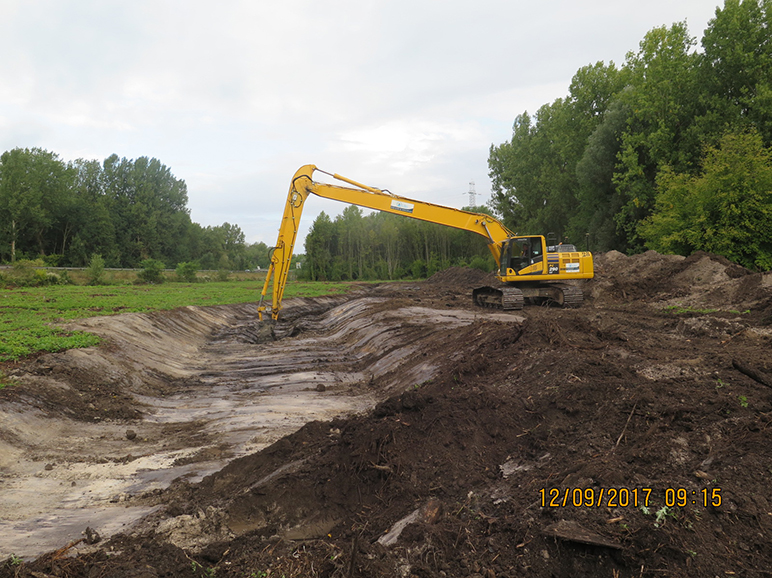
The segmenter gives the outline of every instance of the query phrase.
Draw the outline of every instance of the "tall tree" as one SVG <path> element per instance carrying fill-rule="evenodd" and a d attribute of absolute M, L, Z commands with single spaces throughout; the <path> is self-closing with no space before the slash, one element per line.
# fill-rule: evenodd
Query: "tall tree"
<path fill-rule="evenodd" d="M 701 60 L 701 75 L 708 111 L 701 121 L 704 125 L 704 130 L 718 139 L 728 126 L 743 128 L 754 126 L 762 136 L 767 147 L 772 143 L 772 0 L 726 0 L 723 8 L 718 8 L 702 39 L 703 53 Z"/>
<path fill-rule="evenodd" d="M 350 280 L 362 277 L 362 262 L 359 257 L 362 246 L 362 238 L 363 234 L 362 225 L 362 210 L 357 206 L 349 204 L 335 220 L 335 224 L 338 232 L 341 262 L 343 266 L 344 278 Z"/>
<path fill-rule="evenodd" d="M 398 219 L 402 219 L 402 217 L 384 212 L 378 212 L 373 215 L 373 224 L 383 248 L 382 257 L 385 267 L 384 274 L 379 274 L 378 277 L 390 279 L 395 279 L 400 265 L 400 261 L 399 257 L 401 244 L 401 238 Z"/>
<path fill-rule="evenodd" d="M 627 82 L 628 72 L 618 70 L 613 63 L 598 63 L 580 69 L 573 78 L 568 97 L 540 107 L 533 120 L 526 112 L 516 118 L 511 140 L 497 147 L 491 147 L 489 165 L 493 188 L 491 206 L 512 229 L 526 233 L 539 233 L 554 232 L 562 238 L 569 230 L 584 229 L 583 223 L 577 224 L 577 192 L 579 188 L 576 168 L 583 155 L 588 138 L 602 121 L 607 108 Z"/>
<path fill-rule="evenodd" d="M 259 268 L 264 269 L 268 268 L 270 261 L 269 254 L 271 249 L 263 242 L 256 242 L 245 247 L 245 256 L 248 268 L 253 269 Z"/>
<path fill-rule="evenodd" d="M 101 255 L 108 266 L 117 266 L 120 262 L 119 251 L 115 243 L 115 230 L 108 206 L 108 200 L 105 193 L 104 174 L 100 161 L 79 159 L 72 164 L 76 172 L 72 198 L 72 210 L 68 224 L 71 224 L 71 241 L 68 248 L 64 251 L 65 263 L 78 266 L 86 266 L 94 254 Z"/>
<path fill-rule="evenodd" d="M 572 240 L 586 239 L 589 250 L 602 251 L 613 249 L 621 249 L 625 247 L 625 237 L 619 233 L 615 217 L 627 201 L 618 191 L 613 181 L 618 156 L 621 144 L 621 136 L 627 125 L 628 108 L 619 100 L 612 102 L 602 121 L 589 137 L 581 158 L 576 166 L 577 180 L 577 205 L 571 224 L 569 235 Z"/>
<path fill-rule="evenodd" d="M 700 146 L 699 135 L 691 128 L 699 107 L 696 89 L 697 56 L 693 49 L 696 41 L 689 35 L 685 21 L 668 27 L 655 28 L 645 35 L 638 50 L 627 55 L 626 67 L 630 74 L 630 89 L 619 94 L 622 101 L 629 109 L 628 125 L 621 137 L 621 147 L 614 182 L 627 200 L 616 217 L 620 231 L 624 234 L 626 248 L 634 251 L 643 249 L 643 241 L 637 231 L 638 223 L 651 213 L 654 202 L 656 177 L 660 168 L 667 165 L 678 171 L 693 171 L 699 158 Z"/>
<path fill-rule="evenodd" d="M 334 224 L 326 213 L 322 212 L 314 221 L 305 242 L 306 268 L 310 279 L 323 281 L 336 280 L 333 270 L 333 256 L 337 250 L 336 234 Z"/>
<path fill-rule="evenodd" d="M 495 213 L 501 216 L 505 224 L 516 231 L 523 226 L 532 218 L 530 197 L 536 188 L 536 163 L 531 144 L 534 129 L 529 115 L 527 111 L 515 117 L 511 140 L 490 148 L 488 164 L 492 190 L 490 204 Z"/>
<path fill-rule="evenodd" d="M 55 250 L 56 242 L 47 237 L 57 217 L 69 203 L 68 199 L 74 172 L 61 161 L 56 154 L 38 148 L 28 149 L 15 148 L 0 155 L 0 229 L 6 241 L 7 253 L 12 261 L 16 260 L 18 244 L 22 243 L 33 254 L 44 255 Z"/>
<path fill-rule="evenodd" d="M 184 181 L 176 179 L 168 168 L 156 159 L 141 157 L 134 161 L 113 155 L 104 161 L 105 183 L 106 193 L 110 200 L 110 208 L 114 218 L 117 244 L 122 248 L 121 261 L 124 266 L 135 266 L 144 259 L 153 258 L 168 262 L 177 261 L 178 240 L 190 225 L 187 205 L 187 190 Z"/>

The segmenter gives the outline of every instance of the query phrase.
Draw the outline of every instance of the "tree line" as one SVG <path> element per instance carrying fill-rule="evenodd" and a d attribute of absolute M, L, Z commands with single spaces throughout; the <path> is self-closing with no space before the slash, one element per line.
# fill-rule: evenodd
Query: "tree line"
<path fill-rule="evenodd" d="M 39 148 L 25 149 L 17 148 L 0 154 L 0 260 L 6 262 L 42 258 L 47 265 L 80 267 L 88 265 L 94 255 L 99 255 L 107 267 L 136 267 L 150 258 L 174 269 L 179 263 L 195 263 L 202 269 L 251 269 L 269 265 L 269 249 L 264 243 L 246 244 L 244 234 L 237 224 L 204 227 L 190 220 L 186 182 L 175 177 L 167 167 L 155 158 L 142 157 L 132 160 L 112 155 L 103 161 L 81 159 L 66 163 L 54 153 Z"/>
<path fill-rule="evenodd" d="M 720 254 L 751 269 L 769 270 L 772 263 L 772 0 L 728 0 L 716 11 L 702 37 L 700 50 L 683 22 L 651 30 L 621 66 L 599 62 L 576 71 L 567 95 L 541 107 L 533 116 L 525 112 L 515 118 L 511 140 L 490 149 L 489 168 L 493 189 L 491 207 L 511 229 L 524 233 L 553 231 L 595 251 L 617 250 L 631 254 L 649 249 L 687 255 L 700 249 Z"/>
<path fill-rule="evenodd" d="M 306 239 L 301 274 L 306 279 L 326 281 L 422 278 L 451 266 L 469 266 L 491 271 L 494 264 L 485 239 L 473 233 L 383 212 L 375 212 L 365 216 L 358 206 L 345 207 L 342 214 L 332 219 L 323 211 L 314 221 Z M 490 213 L 485 207 L 471 207 L 466 210 Z"/>

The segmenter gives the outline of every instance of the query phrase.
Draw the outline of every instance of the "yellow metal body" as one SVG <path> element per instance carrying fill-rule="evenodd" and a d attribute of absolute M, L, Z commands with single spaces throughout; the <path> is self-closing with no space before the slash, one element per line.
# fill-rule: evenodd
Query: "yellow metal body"
<path fill-rule="evenodd" d="M 568 252 L 548 253 L 544 236 L 517 236 L 496 219 L 490 216 L 396 196 L 386 191 L 364 185 L 340 175 L 324 173 L 355 188 L 313 181 L 313 173 L 319 169 L 313 165 L 305 165 L 298 170 L 292 178 L 276 245 L 258 306 L 259 319 L 269 311 L 273 319 L 278 319 L 304 204 L 310 194 L 364 207 L 474 232 L 486 238 L 491 252 L 499 268 L 498 278 L 503 282 L 518 283 L 529 281 L 557 281 L 593 277 L 592 255 L 586 252 Z M 272 283 L 270 308 L 263 303 Z"/>
<path fill-rule="evenodd" d="M 594 267 L 591 252 L 570 250 L 574 247 L 559 245 L 549 248 L 544 237 L 540 235 L 533 236 L 517 236 L 507 239 L 501 243 L 500 257 L 496 260 L 499 267 L 497 276 L 500 281 L 508 283 L 523 283 L 532 281 L 543 282 L 553 282 L 594 278 Z"/>

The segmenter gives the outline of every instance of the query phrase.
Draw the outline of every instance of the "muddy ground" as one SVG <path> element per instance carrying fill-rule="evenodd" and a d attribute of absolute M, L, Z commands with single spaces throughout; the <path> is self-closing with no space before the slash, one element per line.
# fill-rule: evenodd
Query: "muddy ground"
<path fill-rule="evenodd" d="M 584 284 L 586 303 L 574 310 L 530 306 L 514 314 L 472 309 L 469 290 L 486 279 L 474 270 L 450 269 L 424 282 L 366 287 L 345 298 L 295 301 L 272 342 L 254 320 L 251 307 L 188 308 L 174 312 L 93 319 L 82 324 L 107 338 L 100 348 L 40 357 L 10 369 L 19 385 L 0 391 L 0 528 L 1 576 L 154 576 L 325 577 L 771 576 L 772 562 L 772 273 L 753 274 L 717 256 L 700 253 L 686 259 L 649 252 L 632 258 L 615 252 L 596 256 L 596 279 Z"/>

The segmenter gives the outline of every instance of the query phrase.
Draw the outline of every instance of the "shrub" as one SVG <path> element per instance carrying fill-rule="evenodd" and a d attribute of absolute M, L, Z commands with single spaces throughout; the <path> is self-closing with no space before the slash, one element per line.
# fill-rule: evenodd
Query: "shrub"
<path fill-rule="evenodd" d="M 90 260 L 86 273 L 89 285 L 101 285 L 105 284 L 104 260 L 100 254 L 93 254 Z"/>
<path fill-rule="evenodd" d="M 30 287 L 50 285 L 65 284 L 71 283 L 69 277 L 66 273 L 60 274 L 49 272 L 42 268 L 44 264 L 41 258 L 33 261 L 27 260 L 20 260 L 15 262 L 13 268 L 13 277 L 6 280 L 6 282 L 16 285 Z"/>
<path fill-rule="evenodd" d="M 66 284 L 60 275 L 56 273 L 52 272 L 43 272 L 44 274 L 43 278 L 42 285 L 55 285 Z"/>
<path fill-rule="evenodd" d="M 64 255 L 58 254 L 51 254 L 45 256 L 42 258 L 46 266 L 53 267 L 57 267 Z"/>
<path fill-rule="evenodd" d="M 29 273 L 37 267 L 44 267 L 45 265 L 42 259 L 30 260 L 25 259 L 16 260 L 13 264 L 13 270 L 17 273 L 21 275 L 31 275 L 34 273 Z"/>
<path fill-rule="evenodd" d="M 411 274 L 414 279 L 425 278 L 427 270 L 425 261 L 418 259 L 411 264 L 410 269 Z"/>
<path fill-rule="evenodd" d="M 138 278 L 143 282 L 155 284 L 161 283 L 164 281 L 163 272 L 165 266 L 161 261 L 154 259 L 145 259 L 140 264 L 142 269 L 138 274 Z"/>
<path fill-rule="evenodd" d="M 178 277 L 184 281 L 189 282 L 195 282 L 197 279 L 197 273 L 199 269 L 199 264 L 196 262 L 184 262 L 178 264 L 176 268 L 175 272 Z"/>
<path fill-rule="evenodd" d="M 490 272 L 494 268 L 491 262 L 490 258 L 485 258 L 480 255 L 473 257 L 469 265 L 470 268 L 478 269 L 485 272 Z"/>
<path fill-rule="evenodd" d="M 71 278 L 67 270 L 63 270 L 56 274 L 59 278 L 57 284 L 64 285 L 71 285 L 76 284 Z"/>

